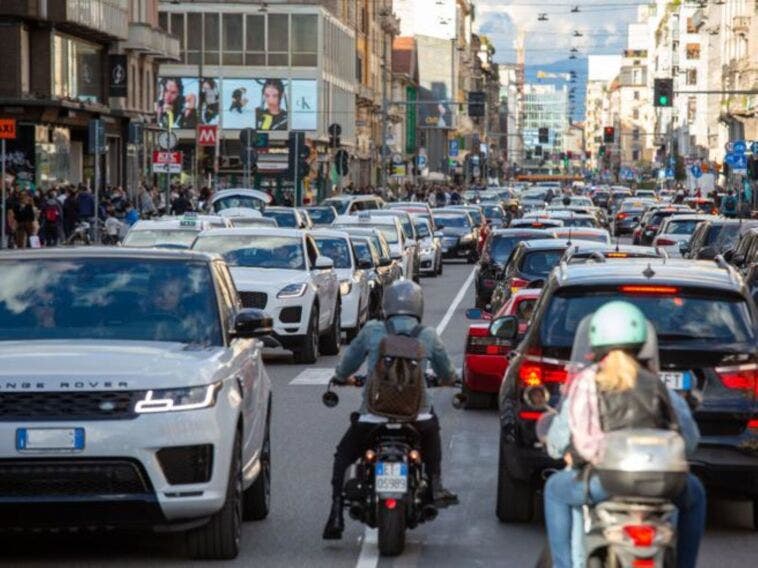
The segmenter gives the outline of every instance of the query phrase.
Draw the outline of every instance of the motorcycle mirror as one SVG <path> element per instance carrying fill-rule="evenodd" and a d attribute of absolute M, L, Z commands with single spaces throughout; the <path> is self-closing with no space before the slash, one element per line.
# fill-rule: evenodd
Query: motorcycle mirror
<path fill-rule="evenodd" d="M 325 406 L 331 408 L 336 407 L 339 403 L 339 399 L 338 395 L 334 392 L 330 390 L 324 393 L 322 397 L 322 401 Z"/>
<path fill-rule="evenodd" d="M 540 385 L 541 386 L 531 386 L 526 388 L 523 394 L 523 399 L 526 404 L 532 408 L 539 410 L 547 410 L 550 408 L 549 401 L 550 394 L 544 386 Z"/>
<path fill-rule="evenodd" d="M 452 402 L 452 406 L 457 409 L 461 409 L 467 401 L 467 396 L 463 393 L 458 393 L 453 396 Z"/>

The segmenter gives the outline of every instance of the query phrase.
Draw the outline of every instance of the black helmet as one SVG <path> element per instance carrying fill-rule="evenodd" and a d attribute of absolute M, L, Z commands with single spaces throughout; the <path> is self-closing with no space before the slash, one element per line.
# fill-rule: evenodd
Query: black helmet
<path fill-rule="evenodd" d="M 424 303 L 422 290 L 420 286 L 410 280 L 402 280 L 394 283 L 385 290 L 383 297 L 383 311 L 386 318 L 396 315 L 409 315 L 417 318 L 420 323 L 422 319 Z"/>

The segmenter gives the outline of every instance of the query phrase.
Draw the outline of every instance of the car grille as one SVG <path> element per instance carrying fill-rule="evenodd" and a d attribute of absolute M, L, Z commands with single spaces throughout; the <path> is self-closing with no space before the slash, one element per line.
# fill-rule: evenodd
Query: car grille
<path fill-rule="evenodd" d="M 135 403 L 144 397 L 144 391 L 89 391 L 85 392 L 28 392 L 0 393 L 0 422 L 21 420 L 28 421 L 98 420 L 118 420 L 133 419 L 138 415 L 134 412 Z"/>
<path fill-rule="evenodd" d="M 282 309 L 280 313 L 280 321 L 283 323 L 296 323 L 301 321 L 302 313 L 302 308 L 299 306 L 295 306 L 293 307 L 287 307 Z"/>
<path fill-rule="evenodd" d="M 265 309 L 267 302 L 267 294 L 260 292 L 240 292 L 239 294 L 244 308 L 252 308 Z"/>
<path fill-rule="evenodd" d="M 5 500 L 9 497 L 22 498 L 123 495 L 145 494 L 152 491 L 147 477 L 139 463 L 125 459 L 109 460 L 62 459 L 60 460 L 22 460 L 0 461 L 0 494 Z"/>

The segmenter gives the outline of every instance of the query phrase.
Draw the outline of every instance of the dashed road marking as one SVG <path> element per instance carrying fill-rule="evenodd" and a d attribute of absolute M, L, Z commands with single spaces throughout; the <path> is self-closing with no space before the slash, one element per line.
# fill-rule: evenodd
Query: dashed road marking
<path fill-rule="evenodd" d="M 308 386 L 327 385 L 334 374 L 334 368 L 311 368 L 304 370 L 294 379 L 288 384 L 293 385 Z"/>

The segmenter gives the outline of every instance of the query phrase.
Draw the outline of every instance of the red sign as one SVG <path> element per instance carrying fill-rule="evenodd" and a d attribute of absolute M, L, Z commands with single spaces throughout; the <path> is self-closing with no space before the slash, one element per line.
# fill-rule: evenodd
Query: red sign
<path fill-rule="evenodd" d="M 4 119 L 0 119 L 0 139 L 16 139 L 16 120 L 11 118 L 12 119 Z"/>
<path fill-rule="evenodd" d="M 181 173 L 182 165 L 182 152 L 176 151 L 153 151 L 152 164 L 153 173 Z"/>
<path fill-rule="evenodd" d="M 202 146 L 215 146 L 217 139 L 217 125 L 197 125 L 197 145 Z"/>

